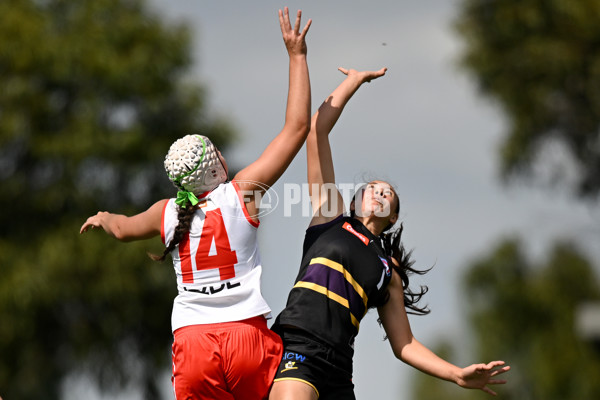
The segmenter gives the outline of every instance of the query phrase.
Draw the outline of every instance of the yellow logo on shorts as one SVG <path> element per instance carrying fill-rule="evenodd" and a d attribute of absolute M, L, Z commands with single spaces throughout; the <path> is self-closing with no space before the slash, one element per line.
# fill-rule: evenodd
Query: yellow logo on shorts
<path fill-rule="evenodd" d="M 289 370 L 295 369 L 299 369 L 296 367 L 294 367 L 295 363 L 296 362 L 290 361 L 289 361 L 285 364 L 285 368 L 279 372 L 281 372 L 281 373 L 285 372 Z"/>

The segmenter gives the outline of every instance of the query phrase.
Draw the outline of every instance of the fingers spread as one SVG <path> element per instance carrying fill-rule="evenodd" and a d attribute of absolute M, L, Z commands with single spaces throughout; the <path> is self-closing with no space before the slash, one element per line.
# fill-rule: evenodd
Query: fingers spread
<path fill-rule="evenodd" d="M 303 37 L 305 37 L 312 23 L 312 19 L 309 19 L 300 36 Z"/>
<path fill-rule="evenodd" d="M 289 18 L 289 11 L 288 7 L 285 7 L 283 11 L 279 10 L 279 14 L 280 26 L 283 34 L 291 30 L 291 26 Z"/>
<path fill-rule="evenodd" d="M 503 365 L 506 363 L 503 361 L 493 361 L 489 363 L 488 362 L 488 367 L 492 368 Z"/>
<path fill-rule="evenodd" d="M 301 10 L 298 10 L 296 19 L 294 28 L 294 32 L 297 34 L 299 34 L 300 29 L 301 17 Z"/>
<path fill-rule="evenodd" d="M 282 33 L 284 33 L 284 20 L 282 10 L 279 10 L 278 13 L 279 18 L 280 26 Z"/>
<path fill-rule="evenodd" d="M 510 366 L 506 366 L 502 368 L 494 371 L 491 375 L 491 376 L 495 376 L 506 372 L 510 370 Z"/>

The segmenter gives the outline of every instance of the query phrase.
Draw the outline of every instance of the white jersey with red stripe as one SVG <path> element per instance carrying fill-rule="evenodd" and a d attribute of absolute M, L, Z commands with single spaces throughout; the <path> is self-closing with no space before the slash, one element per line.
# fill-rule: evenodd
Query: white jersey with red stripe
<path fill-rule="evenodd" d="M 172 316 L 172 330 L 191 325 L 236 321 L 260 315 L 270 318 L 270 309 L 261 293 L 260 282 L 262 269 L 257 240 L 257 229 L 259 224 L 251 219 L 244 204 L 240 190 L 236 183 L 232 181 L 220 185 L 201 200 L 192 220 L 190 232 L 185 234 L 179 244 L 171 253 L 177 280 L 178 294 L 174 301 Z M 176 199 L 170 199 L 166 204 L 163 213 L 161 234 L 163 242 L 167 246 L 172 239 L 178 222 Z"/>

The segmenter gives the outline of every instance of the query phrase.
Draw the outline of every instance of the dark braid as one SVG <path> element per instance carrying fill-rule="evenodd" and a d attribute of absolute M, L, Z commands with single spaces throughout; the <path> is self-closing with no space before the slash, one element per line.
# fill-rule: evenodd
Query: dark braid
<path fill-rule="evenodd" d="M 159 256 L 148 252 L 149 257 L 155 261 L 164 261 L 166 257 L 180 242 L 185 234 L 189 232 L 191 227 L 191 223 L 193 219 L 194 213 L 196 211 L 197 207 L 187 203 L 185 209 L 178 205 L 178 224 L 175 229 L 173 237 L 169 244 L 165 249 L 162 255 Z"/>
<path fill-rule="evenodd" d="M 407 251 L 401 241 L 401 237 L 403 230 L 402 223 L 399 228 L 394 231 L 388 233 L 384 233 L 382 237 L 386 254 L 388 257 L 392 257 L 398 262 L 399 266 L 392 263 L 394 270 L 398 273 L 401 278 L 404 292 L 404 304 L 407 309 L 407 314 L 420 315 L 427 315 L 430 311 L 427 306 L 419 307 L 417 304 L 428 291 L 428 286 L 420 286 L 419 292 L 413 292 L 409 285 L 409 275 L 414 274 L 423 275 L 431 269 L 423 270 L 417 270 L 411 266 L 415 263 L 411 259 L 412 251 Z"/>

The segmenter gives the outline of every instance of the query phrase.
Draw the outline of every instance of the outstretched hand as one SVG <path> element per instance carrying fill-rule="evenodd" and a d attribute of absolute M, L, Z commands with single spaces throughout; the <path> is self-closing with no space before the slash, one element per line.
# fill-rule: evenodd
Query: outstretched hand
<path fill-rule="evenodd" d="M 496 396 L 496 392 L 492 391 L 487 385 L 498 384 L 505 384 L 507 380 L 491 379 L 499 375 L 510 370 L 510 366 L 505 366 L 505 361 L 494 361 L 487 364 L 474 364 L 462 369 L 462 373 L 457 383 L 460 387 L 475 389 L 480 389 L 491 395 Z"/>
<path fill-rule="evenodd" d="M 106 217 L 109 213 L 107 212 L 98 212 L 97 214 L 90 217 L 85 222 L 80 229 L 80 234 L 82 234 L 86 232 L 91 229 L 100 228 L 102 227 L 102 218 Z"/>
<path fill-rule="evenodd" d="M 279 9 L 279 20 L 282 34 L 285 45 L 290 56 L 295 55 L 306 55 L 307 49 L 305 37 L 313 20 L 309 19 L 301 33 L 300 31 L 301 17 L 301 10 L 298 10 L 294 27 L 291 26 L 288 7 L 285 7 L 283 11 Z"/>
<path fill-rule="evenodd" d="M 377 71 L 359 71 L 352 69 L 348 69 L 340 67 L 338 70 L 349 77 L 355 77 L 360 80 L 361 83 L 369 82 L 374 79 L 376 79 L 386 74 L 387 68 L 384 67 Z"/>

